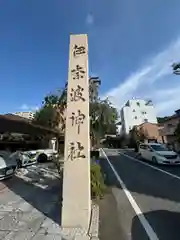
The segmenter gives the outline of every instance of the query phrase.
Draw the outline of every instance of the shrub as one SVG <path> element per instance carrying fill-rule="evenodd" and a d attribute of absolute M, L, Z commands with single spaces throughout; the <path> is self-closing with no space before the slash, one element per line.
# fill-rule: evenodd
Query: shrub
<path fill-rule="evenodd" d="M 91 166 L 91 197 L 94 199 L 99 199 L 103 197 L 105 189 L 105 186 L 103 176 L 101 172 L 101 167 L 96 163 L 92 163 Z"/>

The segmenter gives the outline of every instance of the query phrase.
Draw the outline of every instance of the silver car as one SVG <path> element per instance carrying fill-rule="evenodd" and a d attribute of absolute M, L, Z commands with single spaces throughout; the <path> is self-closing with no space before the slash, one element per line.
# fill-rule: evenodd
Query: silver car
<path fill-rule="evenodd" d="M 10 152 L 6 151 L 0 151 L 0 180 L 2 180 L 10 177 L 14 175 L 17 168 L 17 164 L 16 160 L 12 157 Z"/>
<path fill-rule="evenodd" d="M 39 162 L 43 162 L 52 161 L 57 155 L 57 151 L 55 151 L 51 149 L 40 149 L 36 150 L 22 151 L 17 151 L 12 154 L 13 158 L 17 160 L 16 161 L 18 166 L 18 168 L 27 166 L 38 163 Z"/>
<path fill-rule="evenodd" d="M 168 150 L 163 144 L 153 143 L 149 143 L 147 144 L 140 144 L 139 148 L 139 152 L 142 157 L 143 158 L 147 160 L 151 161 L 154 163 L 169 165 L 180 165 L 180 158 L 176 152 Z"/>

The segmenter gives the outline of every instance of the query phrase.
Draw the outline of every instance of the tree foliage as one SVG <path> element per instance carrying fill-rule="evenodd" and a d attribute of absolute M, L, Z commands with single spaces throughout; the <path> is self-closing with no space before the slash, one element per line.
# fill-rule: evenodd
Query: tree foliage
<path fill-rule="evenodd" d="M 47 95 L 44 99 L 42 108 L 35 114 L 34 122 L 41 125 L 52 128 L 61 128 L 61 131 L 64 131 L 65 127 L 65 114 L 67 98 L 67 84 L 64 89 L 55 93 Z M 97 143 L 101 137 L 108 132 L 108 133 L 115 129 L 115 123 L 118 117 L 117 109 L 113 107 L 111 103 L 108 99 L 102 100 L 98 99 L 95 101 L 91 101 L 89 106 L 90 116 L 90 133 L 93 145 Z"/>
<path fill-rule="evenodd" d="M 96 144 L 98 144 L 99 139 L 103 137 L 106 133 L 111 133 L 113 128 L 116 128 L 115 123 L 118 117 L 118 113 L 116 108 L 113 107 L 111 103 L 108 99 L 102 100 L 99 99 L 97 102 L 94 102 L 90 103 L 90 123 L 91 137 L 93 145 Z"/>
<path fill-rule="evenodd" d="M 54 129 L 58 126 L 59 120 L 57 111 L 50 105 L 48 106 L 44 105 L 37 113 L 36 111 L 34 118 L 33 123 L 49 128 Z"/>
<path fill-rule="evenodd" d="M 162 123 L 168 119 L 170 117 L 164 116 L 166 117 L 157 117 L 157 119 L 158 123 Z"/>
<path fill-rule="evenodd" d="M 142 128 L 138 129 L 137 127 L 133 127 L 133 128 L 130 132 L 130 145 L 133 147 L 141 142 L 145 142 L 143 141 L 148 138 L 148 134 L 145 132 L 144 132 Z"/>
<path fill-rule="evenodd" d="M 65 88 L 66 89 L 56 91 L 55 93 L 52 93 L 46 96 L 43 101 L 42 104 L 43 104 L 40 110 L 36 112 L 33 122 L 40 125 L 50 128 L 55 129 L 60 129 L 63 133 L 65 126 L 65 117 L 64 112 L 66 108 L 66 101 L 67 93 L 66 95 L 67 89 L 66 85 Z"/>

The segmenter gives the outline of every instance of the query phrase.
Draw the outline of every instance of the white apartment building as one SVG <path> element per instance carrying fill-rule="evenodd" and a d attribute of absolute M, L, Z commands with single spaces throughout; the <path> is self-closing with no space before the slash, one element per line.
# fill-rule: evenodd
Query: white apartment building
<path fill-rule="evenodd" d="M 34 118 L 35 113 L 33 112 L 17 112 L 13 114 L 16 115 L 17 115 L 24 118 L 31 120 Z"/>
<path fill-rule="evenodd" d="M 152 101 L 148 101 L 139 99 L 131 99 L 133 100 L 129 100 L 121 110 L 121 114 L 122 132 L 124 134 L 129 134 L 129 132 L 133 127 L 141 124 L 145 122 L 154 123 L 156 124 L 157 123 L 157 119 L 155 109 L 152 103 Z"/>
<path fill-rule="evenodd" d="M 119 136 L 122 134 L 122 126 L 121 121 L 119 118 L 116 124 L 116 135 Z"/>

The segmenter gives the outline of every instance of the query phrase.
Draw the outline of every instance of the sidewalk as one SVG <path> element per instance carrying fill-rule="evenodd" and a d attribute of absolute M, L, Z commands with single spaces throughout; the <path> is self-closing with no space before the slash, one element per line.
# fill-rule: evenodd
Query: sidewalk
<path fill-rule="evenodd" d="M 25 169 L 25 173 L 19 173 L 11 179 L 5 181 L 1 183 L 0 194 L 0 239 L 7 240 L 57 240 L 55 239 L 61 240 L 61 237 L 59 233 L 60 215 L 60 206 L 61 186 L 60 179 L 57 179 L 55 175 L 52 171 L 48 173 L 47 165 L 42 166 L 32 166 Z"/>
<path fill-rule="evenodd" d="M 116 202 L 110 188 L 109 188 L 107 193 L 105 194 L 104 199 L 100 200 L 99 204 L 100 210 L 100 240 L 126 240 L 128 239 L 124 236 L 123 231 L 121 228 L 120 223 L 118 217 L 118 211 Z"/>
<path fill-rule="evenodd" d="M 99 201 L 100 217 L 100 240 L 127 240 L 127 236 L 125 236 L 125 234 L 121 226 L 121 224 L 119 216 L 119 212 L 116 199 L 115 198 L 112 192 L 113 187 L 114 188 L 119 187 L 119 183 L 118 183 L 116 178 L 109 165 L 105 159 L 103 155 L 102 155 L 100 159 L 100 163 L 102 172 L 104 175 L 105 179 L 105 183 L 107 187 L 105 195 L 103 199 Z"/>

